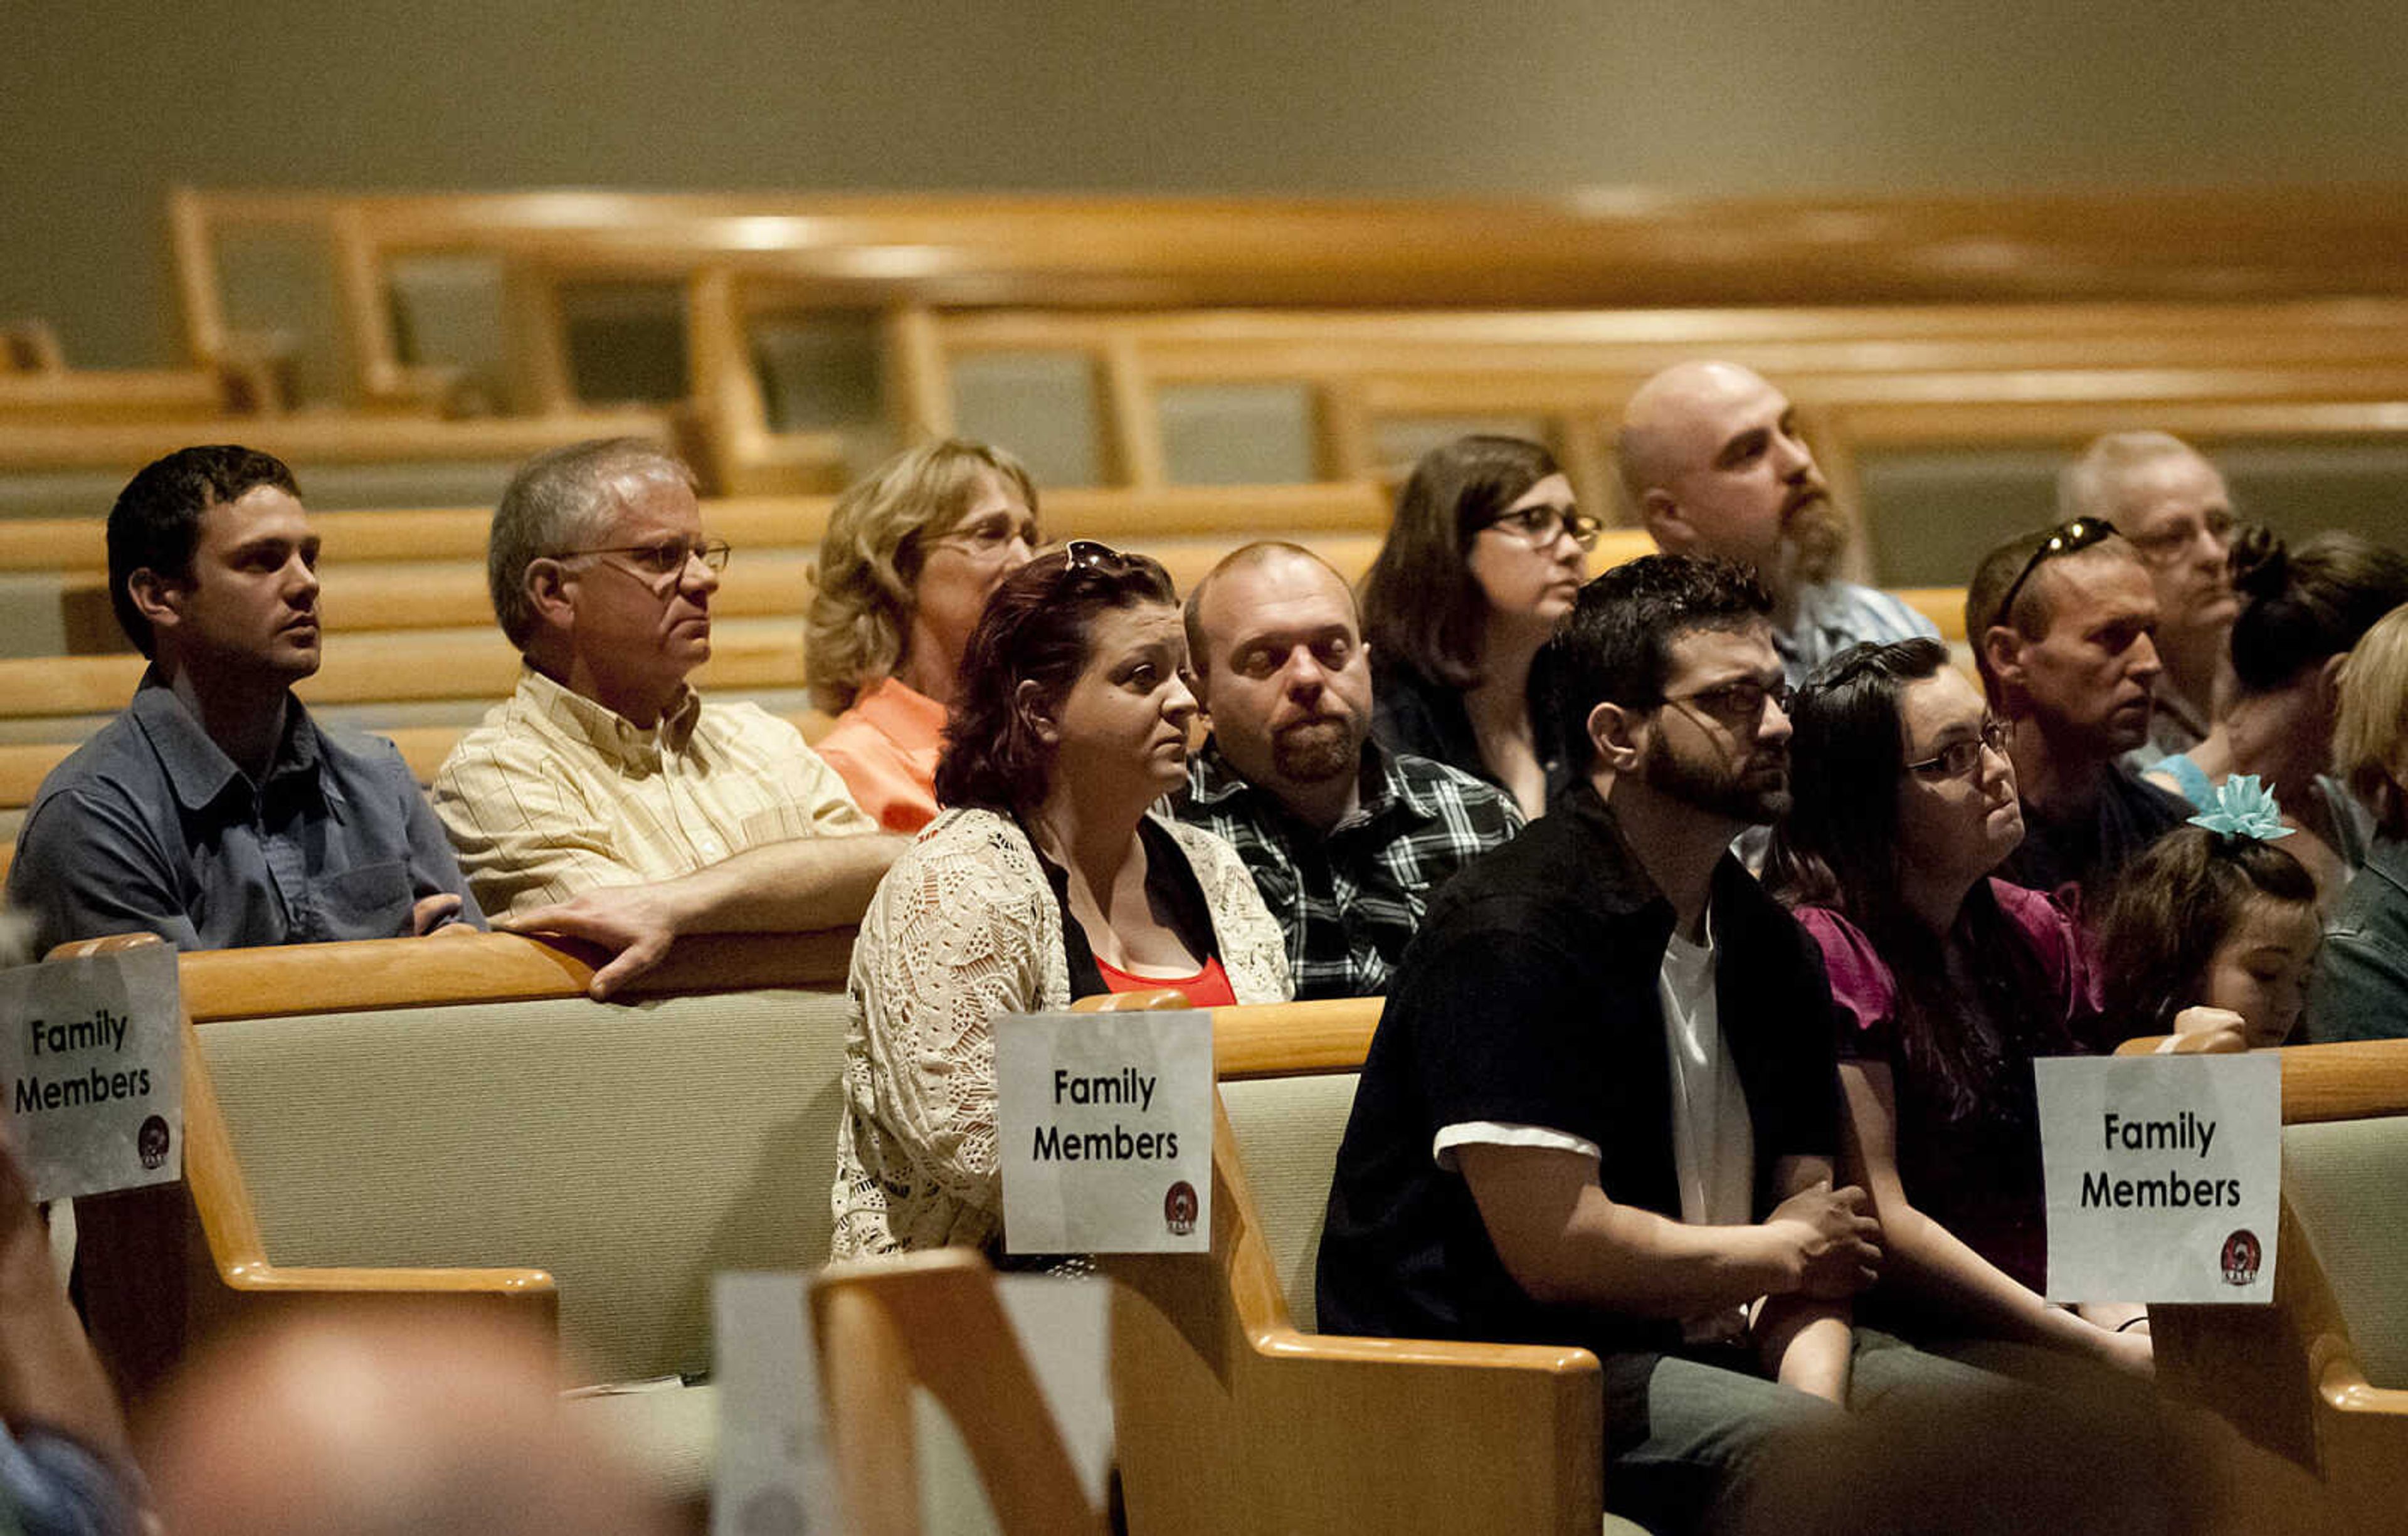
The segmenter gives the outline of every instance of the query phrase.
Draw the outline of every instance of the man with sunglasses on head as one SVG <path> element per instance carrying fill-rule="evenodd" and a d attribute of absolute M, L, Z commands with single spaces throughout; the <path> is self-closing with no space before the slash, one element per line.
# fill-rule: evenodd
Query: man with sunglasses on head
<path fill-rule="evenodd" d="M 2006 723 L 2027 837 L 1997 873 L 2014 884 L 2053 892 L 2071 884 L 2091 892 L 2163 832 L 2182 823 L 2191 811 L 2187 804 L 2141 780 L 2119 760 L 2148 738 L 2156 684 L 2163 670 L 2154 641 L 2160 611 L 2150 576 L 2132 546 L 2104 519 L 2083 518 L 2002 543 L 1983 558 L 1967 590 L 1966 625 L 1992 711 Z"/>
<path fill-rule="evenodd" d="M 1723 362 L 1688 362 L 1665 369 L 1642 383 L 1627 403 L 1617 442 L 1618 463 L 1627 501 L 1661 550 L 1718 557 L 1753 567 L 1774 599 L 1772 637 L 1790 684 L 1799 685 L 1823 661 L 1858 642 L 1885 643 L 1938 633 L 1930 620 L 1893 595 L 1832 576 L 1846 535 L 1789 399 L 1767 380 L 1748 368 Z"/>
<path fill-rule="evenodd" d="M 639 438 L 582 442 L 536 457 L 514 475 L 492 520 L 487 573 L 496 618 L 525 661 L 516 691 L 460 742 L 435 778 L 435 802 L 479 896 L 499 928 L 582 939 L 614 953 L 592 985 L 604 997 L 659 961 L 678 935 L 697 932 L 810 931 L 854 922 L 901 844 L 881 833 L 794 728 L 750 703 L 705 704 L 685 679 L 710 656 L 710 604 L 729 547 L 704 534 L 691 470 Z"/>
<path fill-rule="evenodd" d="M 1814 945 L 1729 851 L 1736 833 L 1784 815 L 1789 804 L 1787 686 L 1770 630 L 1770 594 L 1736 563 L 1658 554 L 1620 566 L 1586 584 L 1556 637 L 1562 729 L 1584 760 L 1584 778 L 1515 840 L 1469 866 L 1439 893 L 1398 974 L 1367 1058 L 1337 1164 L 1316 1279 L 1320 1325 L 1330 1333 L 1572 1344 L 1594 1350 L 1603 1366 L 1607 1502 L 1654 1531 L 1728 1529 L 1738 1499 L 1786 1432 L 1839 1423 L 1836 1414 L 1917 1382 L 1978 1375 L 1852 1326 L 1851 1299 L 1872 1281 L 1883 1253 L 1863 1189 L 1835 1187 L 1838 1093 L 1828 982 Z"/>
<path fill-rule="evenodd" d="M 152 932 L 181 949 L 216 948 L 408 936 L 482 924 L 456 862 L 408 766 L 390 742 L 321 726 L 291 690 L 321 666 L 320 542 L 289 467 L 269 455 L 235 445 L 188 447 L 145 466 L 124 488 L 108 516 L 107 539 L 111 604 L 122 629 L 150 662 L 130 705 L 48 775 L 28 810 L 8 879 L 8 899 L 34 917 L 37 946 L 125 932 Z"/>
<path fill-rule="evenodd" d="M 2229 670 L 2229 637 L 2239 608 L 2229 567 L 2234 519 L 2231 495 L 2219 470 L 2186 442 L 2160 431 L 2110 434 L 2094 440 L 2058 479 L 2059 518 L 2112 519 L 2147 566 L 2157 599 L 2160 623 L 2154 641 L 2165 671 L 2157 680 L 2149 738 L 2129 761 L 2136 770 L 2200 745 L 2211 730 L 2218 678 Z"/>

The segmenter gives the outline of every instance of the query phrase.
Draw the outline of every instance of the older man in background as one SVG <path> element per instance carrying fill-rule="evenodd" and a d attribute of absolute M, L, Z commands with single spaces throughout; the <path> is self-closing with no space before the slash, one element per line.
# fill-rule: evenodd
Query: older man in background
<path fill-rule="evenodd" d="M 2160 610 L 2155 642 L 2164 671 L 2157 682 L 2151 732 L 2130 764 L 2137 769 L 2200 744 L 2213 725 L 2218 690 L 2229 669 L 2229 635 L 2238 609 L 2229 562 L 2234 517 L 2229 491 L 2216 467 L 2182 439 L 2159 432 L 2132 432 L 2100 436 L 2059 476 L 2059 518 L 2106 519 L 2118 528 L 2148 570 Z"/>
<path fill-rule="evenodd" d="M 1837 579 L 1833 574 L 1845 539 L 1826 483 L 1784 393 L 1752 370 L 1726 362 L 1679 363 L 1649 378 L 1629 399 L 1616 445 L 1626 494 L 1660 550 L 1722 558 L 1752 567 L 1773 597 L 1772 635 L 1789 682 L 1798 686 L 1823 661 L 1859 641 L 1883 643 L 1938 633 L 1931 621 L 1889 593 Z"/>
<path fill-rule="evenodd" d="M 581 938 L 615 953 L 593 982 L 602 997 L 656 962 L 678 936 L 694 932 L 807 931 L 855 921 L 901 843 L 880 833 L 794 728 L 750 703 L 706 704 L 685 678 L 710 656 L 710 604 L 729 547 L 704 534 L 691 471 L 640 439 L 586 442 L 538 456 L 514 475 L 493 520 L 487 575 L 497 619 L 525 661 L 516 692 L 459 743 L 436 777 L 435 802 L 480 898 L 501 928 Z"/>

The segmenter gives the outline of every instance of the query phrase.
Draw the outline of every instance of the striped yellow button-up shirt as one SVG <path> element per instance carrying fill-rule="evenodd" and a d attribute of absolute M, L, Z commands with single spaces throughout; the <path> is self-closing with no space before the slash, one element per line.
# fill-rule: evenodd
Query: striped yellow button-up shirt
<path fill-rule="evenodd" d="M 492 917 L 520 912 L 600 888 L 671 879 L 757 846 L 805 836 L 876 832 L 877 827 L 853 802 L 839 777 L 807 747 L 794 727 L 749 703 L 707 704 L 690 689 L 654 729 L 646 730 L 528 668 L 513 695 L 460 741 L 436 775 L 432 797 L 480 905 Z"/>

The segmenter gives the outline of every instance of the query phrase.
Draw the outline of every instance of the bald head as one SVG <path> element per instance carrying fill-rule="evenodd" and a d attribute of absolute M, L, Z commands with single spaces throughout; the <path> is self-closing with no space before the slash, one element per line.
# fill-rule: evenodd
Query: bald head
<path fill-rule="evenodd" d="M 1668 552 L 1717 556 L 1752 565 L 1775 588 L 1827 576 L 1839 549 L 1839 532 L 1819 469 L 1798 432 L 1794 410 L 1784 394 L 1759 375 L 1739 364 L 1708 361 L 1679 363 L 1652 377 L 1630 396 L 1617 440 L 1619 465 L 1627 495 L 1660 548 Z"/>
<path fill-rule="evenodd" d="M 650 1494 L 563 1416 L 551 1356 L 522 1330 L 389 1315 L 376 1319 L 308 1319 L 236 1343 L 206 1360 L 160 1405 L 144 1455 L 169 1527 L 180 1536 L 549 1536 L 561 1531 L 660 1536 L 668 1529 Z"/>
<path fill-rule="evenodd" d="M 1246 546 L 1215 567 L 1191 592 L 1187 611 L 1191 655 L 1216 744 L 1230 768 L 1312 825 L 1332 826 L 1351 804 L 1372 717 L 1372 684 L 1355 602 L 1344 580 L 1325 561 L 1297 546 L 1268 542 Z"/>

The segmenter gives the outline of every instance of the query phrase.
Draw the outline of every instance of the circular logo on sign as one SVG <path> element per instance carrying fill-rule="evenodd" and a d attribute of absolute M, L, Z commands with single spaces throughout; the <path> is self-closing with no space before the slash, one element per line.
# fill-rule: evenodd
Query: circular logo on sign
<path fill-rule="evenodd" d="M 2224 1243 L 2219 1259 L 2225 1281 L 2235 1287 L 2248 1286 L 2256 1280 L 2262 1259 L 2262 1246 L 2253 1232 L 2244 1229 L 2234 1231 Z"/>
<path fill-rule="evenodd" d="M 1198 1202 L 1197 1192 L 1189 1183 L 1182 1179 L 1171 1185 L 1166 1194 L 1164 1211 L 1167 1228 L 1174 1235 L 1189 1235 L 1194 1230 L 1197 1216 Z"/>
<path fill-rule="evenodd" d="M 169 1127 L 162 1116 L 152 1115 L 142 1122 L 137 1131 L 137 1153 L 144 1169 L 156 1169 L 165 1163 L 170 1145 Z"/>

